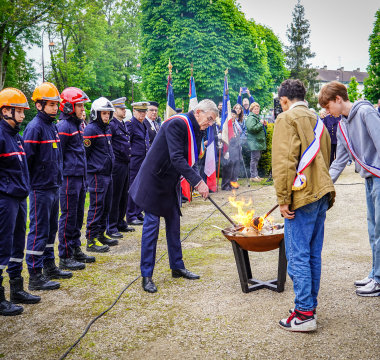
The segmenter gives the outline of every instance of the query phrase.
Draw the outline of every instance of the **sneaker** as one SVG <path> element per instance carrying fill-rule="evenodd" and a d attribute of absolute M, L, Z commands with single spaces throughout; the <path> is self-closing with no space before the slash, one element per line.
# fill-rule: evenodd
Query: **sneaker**
<path fill-rule="evenodd" d="M 380 284 L 378 283 L 373 279 L 371 279 L 371 281 L 366 285 L 357 289 L 356 292 L 357 295 L 365 297 L 371 297 L 380 296 Z"/>
<path fill-rule="evenodd" d="M 360 287 L 365 286 L 370 282 L 371 282 L 372 279 L 367 276 L 365 279 L 359 280 L 354 282 L 354 284 L 356 287 Z"/>
<path fill-rule="evenodd" d="M 104 245 L 113 246 L 118 245 L 119 241 L 117 239 L 113 239 L 106 234 L 104 233 L 99 233 L 97 238 L 100 243 Z"/>
<path fill-rule="evenodd" d="M 314 317 L 317 322 L 317 318 L 316 309 L 314 309 L 313 312 Z M 293 308 L 289 309 L 289 313 L 292 314 L 295 310 L 296 309 Z"/>
<path fill-rule="evenodd" d="M 109 251 L 109 246 L 107 245 L 103 245 L 103 244 L 99 242 L 97 238 L 93 239 L 87 239 L 87 245 L 86 250 L 90 252 L 93 252 L 104 253 Z"/>
<path fill-rule="evenodd" d="M 295 310 L 287 319 L 283 319 L 279 322 L 279 326 L 285 330 L 289 331 L 298 332 L 308 332 L 313 331 L 317 329 L 317 324 L 314 316 L 312 311 L 308 312 L 302 312 Z"/>
<path fill-rule="evenodd" d="M 250 181 L 253 182 L 261 182 L 261 180 L 258 176 L 254 178 L 250 178 Z"/>

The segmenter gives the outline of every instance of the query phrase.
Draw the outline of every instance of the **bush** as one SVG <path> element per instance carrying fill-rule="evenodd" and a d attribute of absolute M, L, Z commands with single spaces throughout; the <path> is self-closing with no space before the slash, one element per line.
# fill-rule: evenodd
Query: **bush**
<path fill-rule="evenodd" d="M 275 124 L 271 123 L 267 126 L 266 130 L 267 134 L 266 138 L 267 150 L 263 151 L 258 165 L 258 169 L 262 171 L 267 175 L 271 170 L 272 166 L 272 142 L 274 127 Z"/>

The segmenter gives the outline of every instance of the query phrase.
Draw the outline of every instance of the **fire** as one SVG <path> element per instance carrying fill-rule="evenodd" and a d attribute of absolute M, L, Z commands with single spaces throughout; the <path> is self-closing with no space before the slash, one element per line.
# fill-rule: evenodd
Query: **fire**
<path fill-rule="evenodd" d="M 238 188 L 239 186 L 240 185 L 236 182 L 230 182 L 231 186 L 234 188 Z"/>
<path fill-rule="evenodd" d="M 243 211 L 243 207 L 246 207 L 251 205 L 252 204 L 252 200 L 250 199 L 246 204 L 244 198 L 243 197 L 241 201 L 235 199 L 235 197 L 229 197 L 229 201 L 232 206 L 238 209 L 238 214 L 231 217 L 234 219 L 234 220 L 241 224 L 245 227 L 247 227 L 251 226 L 251 224 L 252 218 L 255 212 L 254 210 L 250 210 L 246 212 Z"/>

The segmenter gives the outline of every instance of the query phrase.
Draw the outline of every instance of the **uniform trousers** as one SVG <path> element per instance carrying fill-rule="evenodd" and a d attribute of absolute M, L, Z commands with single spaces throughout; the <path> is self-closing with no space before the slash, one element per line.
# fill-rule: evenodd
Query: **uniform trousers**
<path fill-rule="evenodd" d="M 152 277 L 156 258 L 156 249 L 160 224 L 160 217 L 145 211 L 145 215 L 142 233 L 141 252 L 141 261 L 140 266 L 142 277 Z M 165 217 L 166 229 L 166 234 L 170 267 L 172 269 L 184 269 L 185 267 L 182 258 L 182 251 L 180 237 L 180 216 L 178 207 L 173 206 L 172 214 L 168 217 Z"/>
<path fill-rule="evenodd" d="M 58 236 L 59 242 L 58 249 L 60 258 L 68 258 L 72 256 L 73 252 L 73 248 L 81 246 L 81 242 L 80 239 L 84 216 L 84 210 L 86 195 L 86 183 L 83 176 L 71 176 L 69 177 L 64 177 L 60 190 L 60 201 L 61 215 L 59 221 L 59 227 Z"/>
<path fill-rule="evenodd" d="M 29 195 L 29 213 L 30 223 L 29 228 L 30 230 L 27 239 L 26 261 L 30 275 L 33 276 L 42 272 L 43 265 L 47 263 L 54 262 L 54 243 L 58 228 L 59 202 L 59 187 L 40 190 L 32 190 Z"/>
<path fill-rule="evenodd" d="M 107 233 L 110 234 L 120 231 L 118 229 L 125 228 L 127 224 L 124 219 L 126 215 L 127 206 L 128 202 L 129 180 L 129 164 L 115 161 L 112 176 L 115 181 L 113 182 L 113 186 L 112 205 L 110 213 L 108 217 L 107 228 Z"/>
<path fill-rule="evenodd" d="M 106 221 L 111 209 L 112 203 L 113 182 L 112 175 L 103 175 L 91 173 L 87 174 L 88 189 L 90 196 L 90 202 L 87 219 L 86 239 L 96 239 L 99 233 L 104 233 L 106 229 Z"/>
<path fill-rule="evenodd" d="M 24 257 L 25 239 L 27 212 L 27 206 L 26 199 L 19 198 L 0 193 L 0 285 L 2 281 L 2 273 L 6 266 L 10 279 L 21 276 L 23 259 Z"/>

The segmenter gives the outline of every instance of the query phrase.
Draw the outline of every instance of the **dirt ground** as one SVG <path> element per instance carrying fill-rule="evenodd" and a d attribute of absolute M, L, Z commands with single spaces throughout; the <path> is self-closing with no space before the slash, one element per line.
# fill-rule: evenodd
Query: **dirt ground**
<path fill-rule="evenodd" d="M 291 281 L 288 277 L 283 294 L 265 290 L 244 294 L 241 290 L 231 245 L 213 225 L 227 228 L 228 222 L 217 212 L 190 234 L 183 244 L 185 266 L 202 276 L 198 282 L 171 278 L 167 255 L 156 265 L 154 277 L 159 292 L 154 295 L 142 291 L 140 278 L 127 290 L 113 309 L 93 324 L 89 332 L 67 357 L 67 359 L 302 359 L 310 358 L 327 359 L 379 359 L 380 313 L 380 298 L 364 298 L 356 296 L 353 282 L 366 276 L 370 269 L 372 258 L 367 236 L 365 191 L 364 182 L 350 165 L 343 173 L 337 184 L 361 183 L 357 185 L 336 185 L 337 196 L 335 206 L 327 213 L 321 286 L 318 311 L 318 331 L 308 334 L 290 333 L 278 328 L 279 319 L 286 317 L 294 299 Z M 11 318 L 0 317 L 0 357 L 7 359 L 59 359 L 84 330 L 90 320 L 110 305 L 125 286 L 139 275 L 139 260 L 141 227 L 134 233 L 126 236 L 119 246 L 113 247 L 110 253 L 97 256 L 97 262 L 76 273 L 73 279 L 62 281 L 60 290 L 48 292 L 34 292 L 43 298 L 38 305 L 25 305 L 23 315 Z M 276 277 L 278 249 L 270 252 L 250 254 L 253 276 L 266 281 Z M 196 199 L 193 203 L 184 205 L 181 231 L 182 237 L 215 209 L 211 203 Z M 276 204 L 273 185 L 262 188 L 257 184 L 249 188 L 242 185 L 236 194 L 251 190 L 243 195 L 247 200 L 250 196 L 259 216 Z M 157 258 L 166 251 L 163 222 L 161 224 Z M 226 203 L 228 193 L 223 192 L 212 196 L 220 204 Z M 223 207 L 227 213 L 234 214 L 234 209 L 228 204 Z M 282 222 L 278 209 L 274 214 L 275 220 Z M 3 281 L 9 297 L 8 277 Z M 23 271 L 27 283 L 27 271 Z"/>

